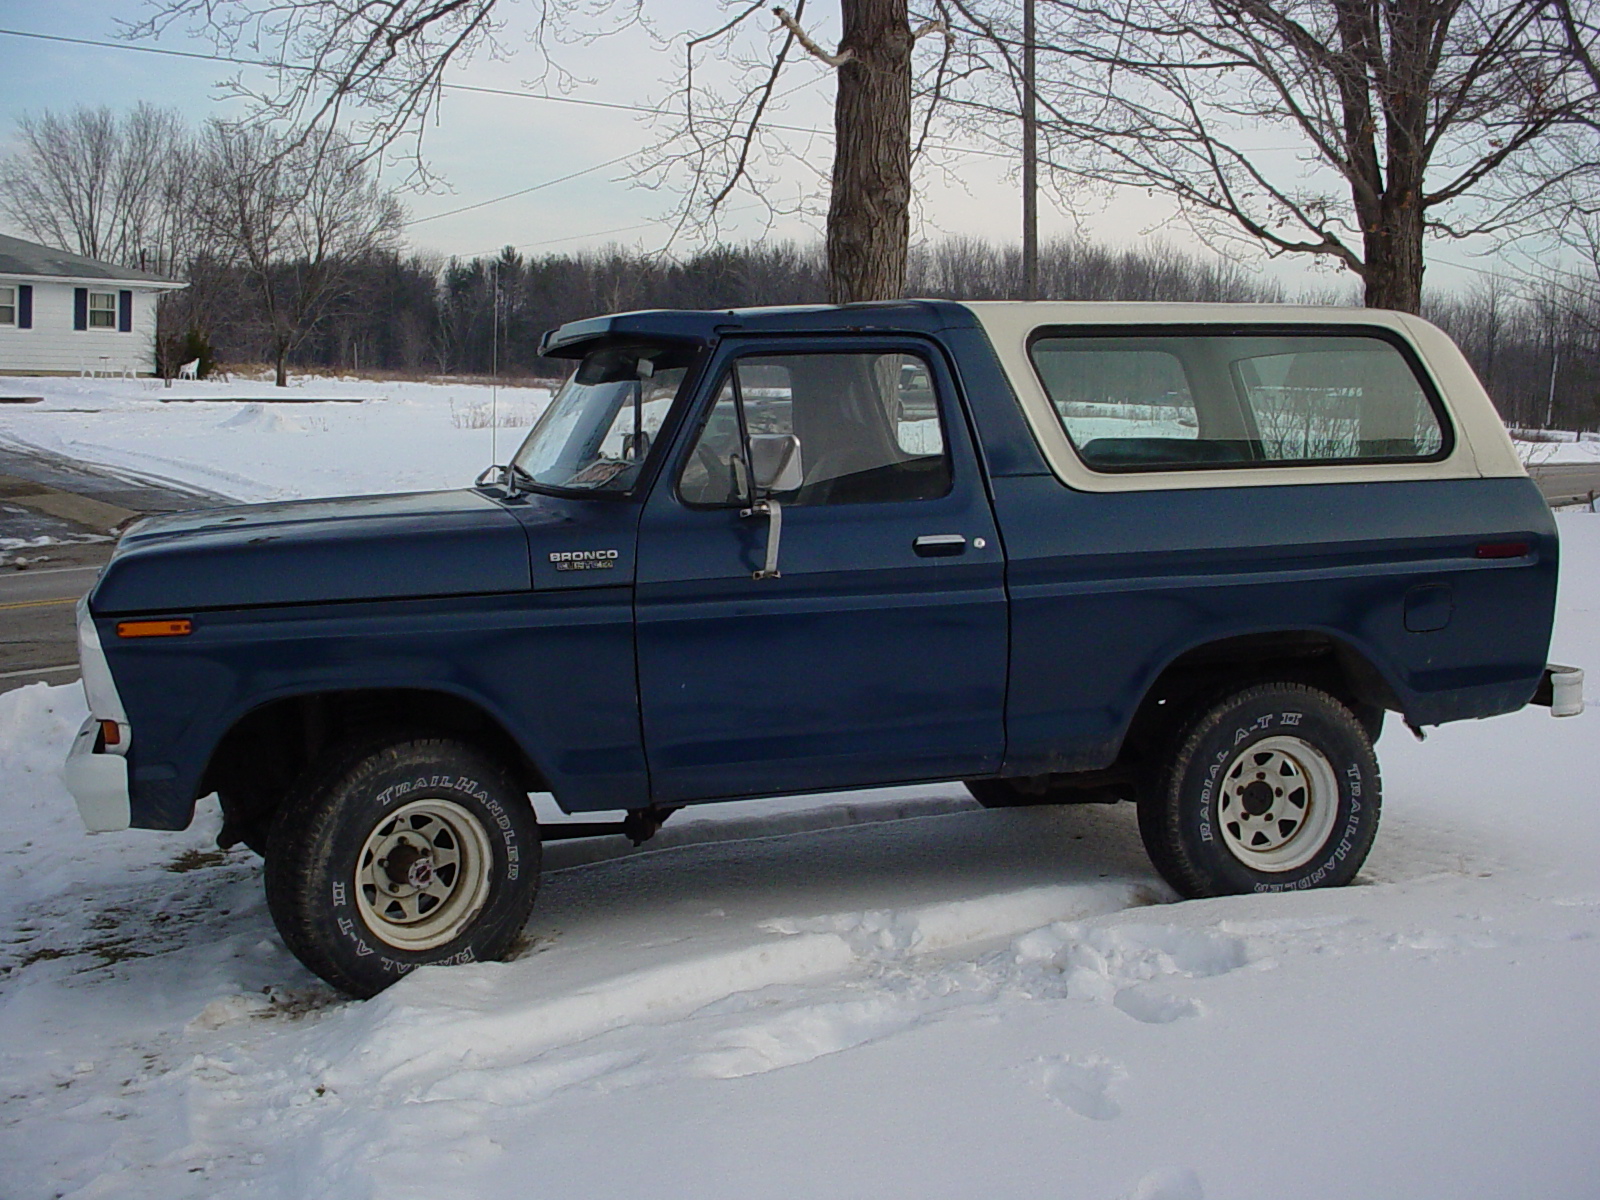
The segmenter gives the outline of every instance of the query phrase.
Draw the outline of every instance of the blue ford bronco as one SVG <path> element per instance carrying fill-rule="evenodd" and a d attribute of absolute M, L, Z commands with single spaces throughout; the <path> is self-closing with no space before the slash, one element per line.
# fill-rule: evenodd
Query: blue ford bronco
<path fill-rule="evenodd" d="M 546 334 L 541 351 L 576 368 L 513 458 L 459 491 L 243 506 L 146 520 L 129 529 L 78 614 L 81 661 L 90 710 L 65 772 L 90 830 L 185 828 L 198 798 L 217 793 L 225 822 L 220 841 L 262 851 L 269 907 L 286 943 L 312 971 L 353 995 L 372 995 L 415 967 L 500 957 L 527 921 L 539 878 L 541 833 L 528 794 L 548 791 L 567 814 L 626 810 L 622 823 L 561 824 L 543 836 L 622 832 L 641 842 L 686 803 L 957 779 L 986 807 L 1133 800 L 1153 865 L 1185 897 L 1341 885 L 1353 879 L 1374 840 L 1381 802 L 1374 744 L 1390 711 L 1415 728 L 1546 704 L 1559 715 L 1581 709 L 1581 673 L 1546 665 L 1558 569 L 1556 527 L 1472 371 L 1446 336 L 1418 318 L 1383 311 L 1244 306 L 912 302 L 837 307 L 628 313 L 575 322 Z"/>

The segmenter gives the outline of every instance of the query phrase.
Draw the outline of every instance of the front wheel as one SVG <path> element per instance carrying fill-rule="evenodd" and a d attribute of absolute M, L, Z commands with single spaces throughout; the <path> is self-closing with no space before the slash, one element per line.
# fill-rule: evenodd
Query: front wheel
<path fill-rule="evenodd" d="M 310 969 L 341 990 L 360 997 L 376 994 L 418 966 L 496 959 L 509 949 L 526 921 L 535 896 L 540 863 L 540 837 L 530 803 L 499 765 L 473 747 L 449 740 L 421 738 L 363 751 L 338 763 L 278 815 L 268 847 L 266 877 L 268 906 L 288 948 Z"/>
<path fill-rule="evenodd" d="M 1381 801 L 1378 766 L 1365 728 L 1353 713 L 1330 694 L 1296 683 L 1267 683 L 1240 690 L 1197 712 L 1179 733 L 1168 756 L 1149 781 L 1138 803 L 1140 831 L 1151 858 L 1163 877 L 1184 896 L 1194 897 L 1339 886 L 1349 883 L 1364 862 L 1376 834 Z"/>

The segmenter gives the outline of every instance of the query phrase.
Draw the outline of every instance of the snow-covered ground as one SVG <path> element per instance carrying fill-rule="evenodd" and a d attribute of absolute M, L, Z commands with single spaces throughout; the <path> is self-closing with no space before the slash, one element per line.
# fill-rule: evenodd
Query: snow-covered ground
<path fill-rule="evenodd" d="M 683 812 L 640 851 L 612 839 L 549 845 L 541 899 L 512 962 L 417 973 L 366 1004 L 340 999 L 289 957 L 269 923 L 253 855 L 215 852 L 212 808 L 187 833 L 82 834 L 58 767 L 84 707 L 78 688 L 37 685 L 0 695 L 0 1197 L 324 1198 L 637 1197 L 1058 1198 L 1062 1200 L 1507 1200 L 1600 1197 L 1600 763 L 1591 715 L 1558 722 L 1540 710 L 1437 730 L 1421 745 L 1394 724 L 1379 746 L 1386 773 L 1384 828 L 1358 886 L 1338 891 L 1176 903 L 1145 860 L 1130 807 L 982 811 L 950 785 Z M 0 434 L 251 498 L 457 484 L 488 462 L 487 430 L 450 417 L 483 393 L 444 385 L 335 385 L 388 399 L 312 406 L 163 405 L 135 384 L 56 380 L 47 404 L 1 414 Z M 1600 669 L 1600 515 L 1563 515 L 1564 575 L 1554 658 Z"/>
<path fill-rule="evenodd" d="M 41 397 L 37 404 L 0 405 L 0 440 L 137 475 L 178 482 L 245 502 L 463 487 L 492 461 L 506 461 L 550 398 L 544 387 L 497 387 L 471 383 L 382 382 L 294 375 L 289 389 L 275 389 L 269 380 L 236 377 L 225 383 L 178 381 L 169 389 L 156 380 L 34 377 L 7 381 L 7 394 Z"/>

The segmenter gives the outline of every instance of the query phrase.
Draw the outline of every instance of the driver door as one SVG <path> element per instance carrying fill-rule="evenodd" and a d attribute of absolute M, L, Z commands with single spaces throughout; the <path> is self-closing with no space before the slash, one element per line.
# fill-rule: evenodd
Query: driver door
<path fill-rule="evenodd" d="M 708 376 L 710 387 L 645 508 L 639 531 L 636 618 L 642 720 L 653 800 L 659 803 L 962 777 L 996 771 L 1003 757 L 1008 634 L 1001 545 L 951 379 L 937 350 L 912 341 L 786 341 L 726 347 Z M 795 449 L 773 516 L 753 510 L 748 448 L 764 439 Z M 765 576 L 773 535 L 778 535 L 776 576 Z"/>

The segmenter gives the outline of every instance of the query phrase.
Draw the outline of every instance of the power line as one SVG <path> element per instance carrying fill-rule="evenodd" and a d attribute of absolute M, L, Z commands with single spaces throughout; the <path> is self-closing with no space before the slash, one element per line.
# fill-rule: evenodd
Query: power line
<path fill-rule="evenodd" d="M 274 70 L 296 71 L 311 74 L 319 73 L 316 68 L 274 60 L 249 59 L 228 55 L 107 41 L 0 28 L 0 35 L 126 52 L 133 52 Z M 647 106 L 560 96 L 517 89 L 508 89 L 442 81 L 437 85 L 444 90 L 526 99 L 628 112 L 656 114 L 661 110 Z"/>
<path fill-rule="evenodd" d="M 633 156 L 635 152 L 630 152 L 611 160 L 509 193 L 442 212 L 413 219 L 404 223 L 407 227 L 474 210 L 509 199 L 518 197 L 587 175 L 622 162 Z"/>
<path fill-rule="evenodd" d="M 0 35 L 126 52 L 133 52 L 274 70 L 298 71 L 311 74 L 326 73 L 304 65 L 272 60 L 249 59 L 228 55 L 81 38 L 4 28 L 0 28 Z M 664 110 L 655 106 L 584 99 L 530 91 L 441 81 L 438 85 L 442 90 L 546 102 L 640 114 L 661 115 Z M 961 147 L 935 141 L 927 144 L 955 153 L 1014 160 L 1014 154 L 971 147 Z M 836 135 L 832 129 L 764 122 L 762 128 L 831 138 Z M 810 86 L 814 81 L 809 81 L 785 94 Z"/>

